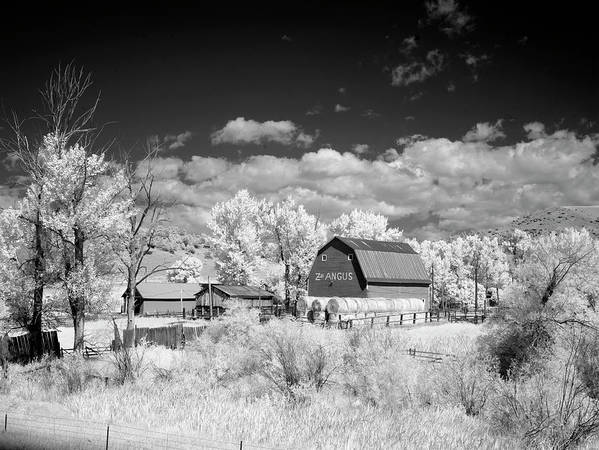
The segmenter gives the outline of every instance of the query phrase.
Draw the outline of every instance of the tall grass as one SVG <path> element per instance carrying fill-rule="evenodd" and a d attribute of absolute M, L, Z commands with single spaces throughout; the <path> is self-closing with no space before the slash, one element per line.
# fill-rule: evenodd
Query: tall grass
<path fill-rule="evenodd" d="M 481 328 L 468 324 L 450 324 L 409 330 L 385 328 L 350 330 L 333 330 L 283 320 L 261 325 L 252 313 L 239 311 L 224 320 L 211 322 L 199 340 L 189 343 L 184 351 L 153 347 L 143 348 L 143 358 L 131 356 L 138 366 L 124 377 L 118 365 L 74 359 L 45 362 L 25 368 L 11 366 L 11 373 L 0 402 L 17 409 L 33 402 L 45 402 L 67 410 L 76 418 L 119 423 L 168 432 L 195 433 L 217 440 L 230 441 L 238 440 L 273 447 L 322 448 L 514 448 L 522 445 L 522 436 L 493 425 L 496 392 L 489 388 L 495 381 L 486 370 L 489 364 L 475 356 L 475 342 Z M 417 360 L 407 355 L 406 348 L 453 354 L 456 358 L 446 358 L 443 363 L 431 363 Z"/>

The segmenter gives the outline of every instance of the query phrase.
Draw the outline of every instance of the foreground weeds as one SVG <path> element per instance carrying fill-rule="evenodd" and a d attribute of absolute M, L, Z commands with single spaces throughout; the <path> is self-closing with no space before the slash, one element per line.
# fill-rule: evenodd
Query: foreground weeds
<path fill-rule="evenodd" d="M 35 402 L 44 402 L 81 419 L 125 424 L 168 432 L 197 433 L 215 440 L 245 442 L 272 447 L 321 448 L 516 448 L 530 442 L 520 428 L 512 432 L 506 418 L 498 413 L 507 409 L 506 382 L 497 379 L 489 369 L 492 365 L 477 355 L 475 342 L 481 328 L 470 325 L 443 325 L 432 328 L 429 336 L 423 328 L 410 330 L 394 329 L 330 330 L 283 320 L 261 325 L 253 314 L 240 311 L 230 317 L 210 323 L 200 339 L 189 343 L 184 351 L 153 347 L 135 347 L 104 361 L 89 361 L 73 357 L 55 361 L 44 361 L 25 367 L 11 366 L 10 375 L 0 391 L 0 402 L 17 410 Z M 441 363 L 422 362 L 407 355 L 408 348 L 453 354 Z"/>

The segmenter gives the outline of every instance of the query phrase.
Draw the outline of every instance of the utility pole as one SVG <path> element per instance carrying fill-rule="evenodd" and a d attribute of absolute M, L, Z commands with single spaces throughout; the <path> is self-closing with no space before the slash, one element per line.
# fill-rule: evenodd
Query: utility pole
<path fill-rule="evenodd" d="M 434 300 L 434 264 L 431 264 L 431 291 L 430 300 L 429 311 L 432 311 Z"/>
<path fill-rule="evenodd" d="M 212 289 L 210 280 L 210 276 L 208 276 L 208 280 L 209 298 L 209 315 L 210 319 L 212 319 L 213 313 L 213 300 Z"/>

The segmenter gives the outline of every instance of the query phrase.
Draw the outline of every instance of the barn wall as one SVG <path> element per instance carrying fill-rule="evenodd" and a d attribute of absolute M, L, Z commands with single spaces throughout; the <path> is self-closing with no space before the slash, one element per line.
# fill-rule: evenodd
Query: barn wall
<path fill-rule="evenodd" d="M 362 277 L 355 258 L 353 261 L 348 260 L 348 253 L 353 253 L 353 251 L 341 243 L 335 240 L 328 246 L 319 251 L 312 268 L 309 276 L 308 295 L 320 297 L 334 296 L 351 297 L 365 297 L 363 290 L 365 286 L 365 282 Z M 327 255 L 327 261 L 322 261 L 322 254 Z"/>
<path fill-rule="evenodd" d="M 430 294 L 429 287 L 425 285 L 393 285 L 369 284 L 365 294 L 369 298 L 383 297 L 381 298 L 419 298 L 425 300 L 425 308 L 427 311 L 430 307 Z"/>
<path fill-rule="evenodd" d="M 167 313 L 165 312 L 180 313 L 181 311 L 181 302 L 179 299 L 173 300 L 157 300 L 145 299 L 141 306 L 141 314 Z M 196 306 L 196 300 L 183 300 L 182 304 L 187 313 L 191 314 L 191 312 Z"/>
<path fill-rule="evenodd" d="M 209 291 L 207 290 L 198 296 L 198 306 L 205 306 L 210 307 L 210 298 Z M 224 296 L 218 291 L 214 289 L 212 290 L 213 304 L 214 307 L 218 306 L 222 306 L 223 298 Z"/>

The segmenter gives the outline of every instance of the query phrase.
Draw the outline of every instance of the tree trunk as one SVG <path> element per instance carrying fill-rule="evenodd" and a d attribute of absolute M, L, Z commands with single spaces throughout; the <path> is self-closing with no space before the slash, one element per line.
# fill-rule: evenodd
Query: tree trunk
<path fill-rule="evenodd" d="M 124 347 L 132 347 L 135 340 L 135 335 L 134 337 L 135 329 L 135 302 L 136 280 L 133 265 L 128 268 L 128 283 L 126 297 L 127 324 L 126 329 L 134 332 L 125 334 L 125 338 L 123 343 Z M 130 336 L 130 340 L 126 338 Z M 116 322 L 115 325 L 116 328 Z"/>
<path fill-rule="evenodd" d="M 43 296 L 44 286 L 44 258 L 43 235 L 43 229 L 39 211 L 37 211 L 35 226 L 35 246 L 34 269 L 34 281 L 33 304 L 33 308 L 31 321 L 29 325 L 29 330 L 31 337 L 31 343 L 32 357 L 37 358 L 43 356 L 42 323 Z"/>
<path fill-rule="evenodd" d="M 74 341 L 73 348 L 77 351 L 83 350 L 84 344 L 84 326 L 85 304 L 85 298 L 83 294 L 81 294 L 79 288 L 75 292 L 70 294 L 70 304 L 74 327 Z M 75 271 L 78 272 L 84 268 L 84 247 L 85 237 L 83 231 L 78 228 L 74 228 L 74 249 Z"/>
<path fill-rule="evenodd" d="M 135 325 L 135 299 L 136 281 L 133 267 L 131 266 L 128 271 L 128 282 L 126 298 L 127 324 L 127 330 L 134 329 Z"/>
<path fill-rule="evenodd" d="M 289 279 L 290 275 L 290 270 L 289 265 L 285 260 L 285 298 L 286 310 L 289 310 L 290 300 Z"/>
<path fill-rule="evenodd" d="M 475 265 L 474 272 L 475 293 L 475 316 L 477 315 L 478 311 L 478 265 Z"/>

